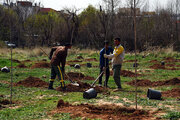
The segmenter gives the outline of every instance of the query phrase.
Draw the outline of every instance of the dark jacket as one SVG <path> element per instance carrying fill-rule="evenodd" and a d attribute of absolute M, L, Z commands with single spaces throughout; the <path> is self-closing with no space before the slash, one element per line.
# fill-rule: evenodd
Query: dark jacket
<path fill-rule="evenodd" d="M 100 52 L 100 67 L 105 67 L 105 60 L 104 56 L 105 52 L 105 48 L 103 48 Z M 109 46 L 107 50 L 106 49 L 106 54 L 109 55 L 111 53 L 113 53 L 113 48 Z M 106 59 L 106 66 L 110 65 L 109 64 L 109 61 L 107 57 Z"/>

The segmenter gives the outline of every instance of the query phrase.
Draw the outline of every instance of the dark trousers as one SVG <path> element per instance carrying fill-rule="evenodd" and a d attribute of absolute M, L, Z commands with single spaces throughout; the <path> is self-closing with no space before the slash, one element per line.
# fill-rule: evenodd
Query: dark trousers
<path fill-rule="evenodd" d="M 106 74 L 104 84 L 104 86 L 107 86 L 108 81 L 110 73 L 109 67 L 110 66 L 106 67 Z M 102 84 L 102 79 L 103 73 L 99 78 L 99 84 Z M 100 75 L 102 73 L 103 69 L 103 67 L 100 67 Z"/>
<path fill-rule="evenodd" d="M 113 77 L 116 84 L 118 88 L 122 88 L 121 85 L 121 81 L 120 77 L 121 67 L 123 65 L 118 64 L 120 65 L 113 65 Z"/>
<path fill-rule="evenodd" d="M 55 66 L 51 65 L 51 77 L 50 81 L 54 81 L 57 75 L 58 77 L 58 78 L 60 81 L 64 79 L 64 74 L 63 76 L 62 68 L 59 66 Z"/>
<path fill-rule="evenodd" d="M 57 75 L 59 80 L 60 81 L 61 87 L 65 87 L 64 78 L 63 71 L 62 73 L 62 68 L 59 66 L 55 66 L 51 65 L 51 74 L 50 83 L 52 81 L 53 83 Z"/>

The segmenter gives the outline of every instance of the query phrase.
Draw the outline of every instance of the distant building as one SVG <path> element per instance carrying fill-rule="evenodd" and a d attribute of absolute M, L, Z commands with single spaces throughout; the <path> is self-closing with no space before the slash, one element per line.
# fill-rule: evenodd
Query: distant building
<path fill-rule="evenodd" d="M 120 8 L 119 11 L 119 13 L 125 14 L 131 16 L 135 13 L 134 12 L 133 8 Z M 139 16 L 141 14 L 140 9 L 141 8 L 136 8 L 136 15 Z"/>
<path fill-rule="evenodd" d="M 157 14 L 155 13 L 157 12 L 142 12 L 142 15 L 145 17 L 151 17 Z"/>
<path fill-rule="evenodd" d="M 52 11 L 57 12 L 57 11 L 51 8 L 40 8 L 40 11 L 39 12 L 43 13 L 47 13 Z"/>

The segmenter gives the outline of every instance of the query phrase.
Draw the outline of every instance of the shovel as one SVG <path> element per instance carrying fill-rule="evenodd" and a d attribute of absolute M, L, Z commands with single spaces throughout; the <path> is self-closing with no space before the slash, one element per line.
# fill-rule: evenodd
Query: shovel
<path fill-rule="evenodd" d="M 83 98 L 88 99 L 95 98 L 97 95 L 97 93 L 95 89 L 93 88 L 91 88 L 89 89 L 83 93 Z M 92 84 L 91 87 L 94 87 L 95 84 L 99 78 L 104 72 L 103 70 L 100 74 L 95 80 Z"/>
<path fill-rule="evenodd" d="M 71 78 L 66 74 L 65 74 L 68 78 L 68 79 L 71 83 L 71 84 L 75 86 L 79 86 L 79 84 L 71 80 Z"/>
<path fill-rule="evenodd" d="M 91 87 L 93 87 L 99 78 L 104 72 L 103 70 L 100 74 L 91 85 Z"/>

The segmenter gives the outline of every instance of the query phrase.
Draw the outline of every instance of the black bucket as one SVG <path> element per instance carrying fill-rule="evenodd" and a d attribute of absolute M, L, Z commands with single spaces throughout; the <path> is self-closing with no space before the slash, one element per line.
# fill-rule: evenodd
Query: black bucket
<path fill-rule="evenodd" d="M 160 100 L 161 98 L 161 92 L 156 90 L 153 90 L 149 88 L 147 93 L 147 97 L 150 99 L 155 99 Z"/>
<path fill-rule="evenodd" d="M 92 67 L 92 64 L 91 63 L 87 63 L 86 66 L 90 68 Z"/>
<path fill-rule="evenodd" d="M 95 98 L 97 95 L 97 93 L 95 89 L 94 88 L 90 88 L 90 89 L 84 92 L 83 94 L 83 98 L 88 99 Z"/>

